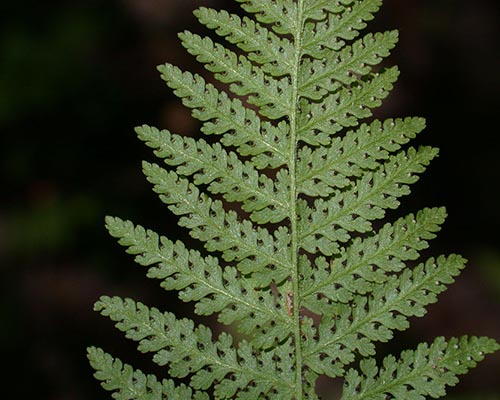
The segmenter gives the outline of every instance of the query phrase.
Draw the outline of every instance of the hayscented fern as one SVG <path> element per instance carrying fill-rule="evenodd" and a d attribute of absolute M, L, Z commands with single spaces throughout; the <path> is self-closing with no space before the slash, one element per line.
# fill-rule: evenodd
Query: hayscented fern
<path fill-rule="evenodd" d="M 208 327 L 129 299 L 101 297 L 94 309 L 114 321 L 118 327 L 173 378 L 186 378 L 183 382 L 146 375 L 97 348 L 89 348 L 89 358 L 96 377 L 116 400 L 191 399 L 259 399 L 288 400 L 318 399 L 314 386 L 319 376 L 344 377 L 342 400 L 437 398 L 488 353 L 499 349 L 496 341 L 482 337 L 441 338 L 376 362 L 376 342 L 388 342 L 397 330 L 407 330 L 410 317 L 421 316 L 462 270 L 466 261 L 455 253 L 422 260 L 419 254 L 442 226 L 447 212 L 442 208 L 426 208 L 375 229 L 372 223 L 383 218 L 387 209 L 396 209 L 438 151 L 431 147 L 408 148 L 407 143 L 424 129 L 425 120 L 411 117 L 381 121 L 370 119 L 372 112 L 390 92 L 400 73 L 396 67 L 377 67 L 397 44 L 398 31 L 360 35 L 381 6 L 381 0 L 238 0 L 248 17 L 202 7 L 194 12 L 199 22 L 224 39 L 220 42 L 185 31 L 179 35 L 184 47 L 232 93 L 225 92 L 199 76 L 167 63 L 158 68 L 164 81 L 202 123 L 201 132 L 218 137 L 214 144 L 145 125 L 136 129 L 138 136 L 166 166 L 143 162 L 145 177 L 192 237 L 204 243 L 205 253 L 188 249 L 180 240 L 165 237 L 123 219 L 108 217 L 105 224 L 110 232 L 165 290 L 173 290 L 200 315 L 217 314 L 220 324 L 236 326 L 238 336 L 225 332 L 215 336 Z"/>

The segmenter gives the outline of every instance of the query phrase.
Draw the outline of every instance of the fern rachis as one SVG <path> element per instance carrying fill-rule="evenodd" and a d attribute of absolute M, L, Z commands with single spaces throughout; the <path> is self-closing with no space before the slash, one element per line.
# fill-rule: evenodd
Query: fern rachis
<path fill-rule="evenodd" d="M 400 73 L 397 68 L 374 69 L 392 51 L 398 39 L 398 31 L 359 35 L 381 6 L 381 0 L 239 0 L 248 17 L 202 7 L 194 12 L 200 22 L 240 50 L 239 54 L 213 39 L 186 32 L 179 34 L 184 47 L 234 94 L 230 95 L 196 75 L 166 63 L 158 68 L 162 78 L 201 123 L 202 134 L 221 136 L 215 145 L 144 125 L 136 129 L 138 135 L 169 168 L 144 161 L 143 170 L 149 182 L 192 237 L 204 243 L 206 255 L 126 220 L 109 217 L 105 221 L 109 231 L 165 290 L 176 290 L 182 301 L 193 302 L 198 315 L 218 314 L 218 322 L 238 328 L 238 336 L 225 332 L 215 337 L 208 327 L 129 299 L 102 296 L 94 308 L 115 322 L 128 338 L 138 342 L 140 352 L 151 352 L 154 362 L 166 367 L 171 378 L 189 378 L 189 385 L 146 375 L 97 348 L 89 348 L 89 358 L 97 377 L 116 399 L 315 399 L 315 382 L 320 375 L 345 378 L 342 400 L 379 399 L 419 399 L 445 396 L 445 387 L 457 384 L 457 377 L 500 346 L 492 339 L 482 337 L 440 338 L 377 363 L 374 358 L 376 343 L 389 341 L 397 330 L 408 329 L 410 317 L 421 316 L 462 270 L 466 260 L 454 254 L 421 260 L 421 254 L 447 217 L 444 208 L 426 208 L 375 229 L 372 223 L 385 217 L 386 210 L 396 208 L 438 151 L 430 147 L 405 147 L 426 125 L 421 117 L 364 122 L 389 94 Z M 237 202 L 245 214 L 240 214 L 226 206 Z"/>

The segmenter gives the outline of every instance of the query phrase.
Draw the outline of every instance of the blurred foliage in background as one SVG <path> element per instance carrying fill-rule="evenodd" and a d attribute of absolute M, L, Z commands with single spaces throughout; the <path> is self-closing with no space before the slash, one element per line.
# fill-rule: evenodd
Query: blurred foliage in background
<path fill-rule="evenodd" d="M 73 0 L 45 2 L 29 0 L 5 4 L 0 19 L 0 158 L 2 186 L 0 209 L 1 332 L 0 346 L 8 371 L 4 379 L 20 399 L 80 400 L 108 398 L 91 376 L 85 357 L 85 346 L 95 344 L 144 369 L 164 375 L 106 322 L 92 312 L 92 304 L 101 293 L 129 296 L 189 316 L 190 309 L 162 291 L 155 282 L 148 282 L 143 273 L 103 230 L 103 217 L 107 214 L 128 218 L 172 237 L 189 240 L 152 192 L 140 173 L 140 159 L 152 159 L 147 149 L 134 138 L 133 127 L 145 123 L 196 136 L 198 125 L 160 81 L 154 66 L 167 61 L 208 76 L 180 46 L 175 33 L 184 29 L 199 30 L 190 11 L 200 5 L 237 10 L 235 2 L 227 0 Z M 447 224 L 431 248 L 431 253 L 459 252 L 469 259 L 468 269 L 422 320 L 413 320 L 413 328 L 381 351 L 396 351 L 437 335 L 480 334 L 500 338 L 500 198 L 499 194 L 500 168 L 496 121 L 500 84 L 498 42 L 499 34 L 497 0 L 388 0 L 370 30 L 400 28 L 400 46 L 390 61 L 399 65 L 403 73 L 395 91 L 378 113 L 379 117 L 417 115 L 428 117 L 428 131 L 419 140 L 441 148 L 441 155 L 414 188 L 412 197 L 405 199 L 405 213 L 427 206 L 446 205 L 450 214 Z M 458 400 L 499 399 L 500 358 L 497 354 L 468 376 L 450 398 Z M 337 382 L 325 382 L 325 393 L 331 393 Z"/>

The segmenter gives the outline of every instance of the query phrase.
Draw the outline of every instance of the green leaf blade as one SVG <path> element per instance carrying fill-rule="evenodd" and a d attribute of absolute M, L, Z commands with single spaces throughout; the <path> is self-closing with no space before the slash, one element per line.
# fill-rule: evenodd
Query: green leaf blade
<path fill-rule="evenodd" d="M 324 97 L 327 93 L 335 92 L 344 85 L 352 85 L 360 81 L 361 77 L 366 76 L 372 71 L 372 66 L 378 65 L 385 57 L 389 56 L 390 52 L 395 46 L 398 40 L 398 31 L 395 30 L 382 33 L 369 34 L 355 42 L 350 46 L 345 46 L 341 51 L 329 53 L 329 57 L 324 57 L 321 59 L 305 59 L 302 68 L 308 72 L 301 77 L 299 92 L 301 96 L 306 97 L 312 100 L 319 100 Z"/>
<path fill-rule="evenodd" d="M 367 173 L 354 184 L 351 190 L 341 192 L 327 200 L 319 199 L 314 202 L 314 208 L 304 206 L 301 210 L 301 223 L 299 227 L 300 238 L 303 249 L 311 253 L 319 251 L 326 255 L 331 255 L 338 252 L 338 243 L 349 239 L 347 232 L 368 232 L 371 228 L 370 221 L 382 218 L 385 214 L 385 209 L 393 209 L 399 206 L 398 198 L 409 194 L 409 185 L 419 180 L 417 174 L 422 173 L 430 162 L 438 153 L 437 149 L 429 147 L 421 147 L 417 150 L 411 147 L 407 152 L 402 151 L 392 157 L 376 171 Z"/>
<path fill-rule="evenodd" d="M 144 172 L 163 202 L 169 205 L 169 209 L 175 214 L 182 216 L 178 224 L 189 229 L 191 236 L 206 243 L 205 247 L 210 251 L 222 251 L 224 261 L 238 261 L 238 266 L 242 273 L 259 273 L 261 285 L 265 286 L 275 279 L 285 279 L 288 275 L 288 268 L 289 250 L 286 242 L 287 238 L 282 238 L 281 243 L 262 227 L 255 229 L 250 221 L 246 220 L 240 222 L 235 211 L 225 211 L 221 202 L 210 198 L 185 179 L 181 178 L 172 171 L 168 172 L 153 164 L 143 162 Z"/>
<path fill-rule="evenodd" d="M 241 3 L 241 6 L 246 12 L 254 14 L 256 19 L 263 24 L 270 24 L 275 32 L 282 34 L 292 34 L 296 32 L 301 28 L 298 25 L 298 9 L 296 2 L 289 0 L 283 0 L 279 2 L 270 2 L 267 0 L 236 0 Z"/>
<path fill-rule="evenodd" d="M 256 63 L 261 64 L 264 71 L 274 76 L 283 76 L 288 74 L 293 68 L 293 56 L 294 52 L 293 45 L 289 40 L 279 37 L 264 26 L 247 17 L 241 18 L 235 14 L 231 14 L 223 10 L 219 11 L 203 7 L 201 7 L 194 12 L 200 23 L 215 31 L 220 36 L 225 37 L 227 41 L 234 44 L 247 53 L 250 60 Z"/>
<path fill-rule="evenodd" d="M 313 150 L 305 145 L 298 153 L 299 169 L 299 174 L 297 178 L 299 191 L 310 196 L 327 196 L 331 194 L 337 189 L 342 189 L 352 183 L 349 178 L 362 176 L 369 170 L 373 170 L 379 167 L 380 161 L 388 159 L 391 152 L 398 150 L 425 128 L 425 120 L 421 118 L 407 118 L 403 119 L 389 119 L 382 122 L 376 120 L 370 124 L 363 124 L 355 131 L 350 131 L 342 138 L 334 138 L 329 146 Z"/>
<path fill-rule="evenodd" d="M 166 130 L 161 130 L 144 125 L 135 129 L 140 139 L 153 149 L 156 156 L 163 159 L 166 164 L 176 167 L 177 174 L 185 176 L 193 176 L 194 185 L 207 185 L 210 192 L 216 194 L 223 194 L 226 201 L 242 203 L 242 209 L 251 213 L 250 218 L 254 218 L 254 212 L 259 210 L 258 217 L 259 223 L 271 222 L 276 223 L 286 218 L 289 206 L 284 192 L 276 190 L 273 181 L 265 175 L 258 172 L 250 162 L 243 163 L 234 152 L 226 152 L 220 144 L 210 145 L 201 139 L 197 140 L 173 134 Z"/>
<path fill-rule="evenodd" d="M 114 399 L 119 400 L 160 400 L 164 399 L 175 400 L 184 400 L 188 399 L 197 400 L 209 400 L 208 393 L 198 392 L 193 393 L 191 389 L 183 385 L 176 386 L 172 380 L 164 380 L 160 382 L 154 375 L 147 375 L 139 370 L 134 370 L 130 365 L 124 364 L 119 360 L 106 353 L 101 349 L 93 347 L 88 347 L 88 357 L 91 365 L 95 371 L 95 378 L 100 381 L 104 389 L 111 392 Z"/>
<path fill-rule="evenodd" d="M 106 222 L 111 235 L 119 239 L 119 243 L 128 247 L 126 252 L 136 255 L 135 262 L 148 268 L 147 277 L 161 280 L 163 289 L 179 291 L 179 298 L 184 301 L 196 301 L 195 312 L 200 315 L 210 315 L 220 312 L 218 320 L 227 325 L 236 322 L 241 333 L 257 335 L 259 331 L 265 330 L 267 335 L 252 342 L 258 347 L 268 347 L 287 338 L 291 334 L 290 321 L 277 307 L 273 296 L 266 292 L 255 290 L 251 281 L 237 273 L 236 269 L 226 266 L 223 270 L 215 257 L 203 258 L 199 252 L 187 249 L 180 240 L 174 243 L 150 230 L 146 230 L 140 226 L 134 226 L 131 222 L 109 217 Z"/>
<path fill-rule="evenodd" d="M 319 340 L 311 346 L 306 353 L 311 367 L 317 372 L 329 375 L 332 362 L 344 363 L 344 360 L 338 358 L 340 353 L 349 362 L 354 360 L 353 352 L 357 350 L 362 356 L 372 356 L 375 352 L 373 341 L 379 341 L 386 342 L 393 337 L 392 330 L 404 330 L 409 327 L 408 318 L 412 316 L 422 317 L 426 312 L 426 306 L 437 301 L 437 295 L 446 290 L 446 285 L 453 283 L 455 278 L 465 266 L 465 260 L 461 257 L 453 254 L 448 257 L 441 256 L 436 259 L 431 258 L 412 270 L 407 269 L 399 276 L 393 275 L 384 283 L 374 287 L 372 296 L 355 296 L 353 301 L 347 304 L 336 307 L 338 319 L 331 321 L 326 320 L 319 325 Z"/>
<path fill-rule="evenodd" d="M 446 217 L 446 210 L 442 208 L 426 209 L 418 212 L 416 216 L 412 214 L 397 220 L 393 225 L 389 224 L 384 225 L 376 235 L 363 239 L 356 239 L 350 246 L 343 250 L 340 256 L 329 263 L 318 257 L 316 268 L 304 272 L 304 276 L 314 276 L 303 285 L 302 292 L 305 306 L 318 314 L 322 313 L 322 308 L 326 301 L 345 303 L 351 300 L 356 293 L 365 294 L 371 290 L 372 283 L 381 284 L 387 281 L 389 274 L 399 272 L 406 267 L 406 261 L 415 260 L 419 257 L 419 252 L 429 247 L 427 242 L 435 237 Z"/>
<path fill-rule="evenodd" d="M 223 332 L 214 343 L 210 329 L 202 325 L 195 326 L 192 320 L 178 319 L 171 313 L 162 313 L 155 308 L 149 308 L 130 299 L 112 298 L 104 296 L 95 305 L 96 311 L 116 322 L 116 327 L 125 333 L 127 338 L 139 342 L 138 349 L 142 352 L 155 352 L 153 359 L 160 366 L 167 365 L 171 376 L 181 378 L 192 375 L 191 386 L 196 389 L 205 388 L 215 384 L 216 391 L 219 384 L 223 388 L 227 388 L 226 376 L 234 375 L 239 378 L 235 381 L 229 380 L 235 392 L 244 389 L 246 382 L 253 379 L 256 383 L 256 389 L 265 394 L 274 388 L 277 392 L 290 391 L 290 374 L 284 371 L 278 372 L 274 354 L 279 357 L 278 350 L 260 353 L 244 342 L 240 342 L 239 349 L 234 349 L 232 336 Z M 288 351 L 289 343 L 281 345 Z M 256 363 L 260 365 L 260 369 L 255 369 Z M 219 389 L 223 392 L 227 389 Z"/>
<path fill-rule="evenodd" d="M 231 83 L 229 89 L 234 93 L 240 96 L 249 95 L 248 102 L 259 107 L 259 113 L 267 118 L 278 119 L 286 115 L 289 107 L 291 92 L 289 81 L 286 77 L 278 80 L 264 73 L 261 69 L 256 67 L 244 56 L 239 56 L 207 37 L 201 37 L 186 31 L 179 35 L 183 45 L 199 62 L 204 63 L 208 70 L 215 73 L 214 77 L 224 83 Z"/>
<path fill-rule="evenodd" d="M 334 2 L 322 0 L 314 0 L 310 3 L 308 12 L 312 19 L 319 19 L 324 21 L 307 23 L 304 31 L 303 48 L 302 52 L 320 60 L 334 51 L 340 50 L 345 44 L 345 40 L 351 40 L 355 38 L 359 35 L 359 31 L 366 27 L 366 21 L 372 20 L 374 13 L 376 13 L 382 4 L 382 0 L 374 0 L 340 1 Z M 327 9 L 331 13 L 324 13 Z"/>
<path fill-rule="evenodd" d="M 144 161 L 143 172 L 160 199 L 179 220 L 178 224 L 205 247 L 201 251 L 189 250 L 184 244 L 119 218 L 106 217 L 107 229 L 165 290 L 176 291 L 181 301 L 193 303 L 196 315 L 213 316 L 229 328 L 214 335 L 208 327 L 126 298 L 102 296 L 94 308 L 109 319 L 172 377 L 184 384 L 147 375 L 94 348 L 88 352 L 98 380 L 119 400 L 213 399 L 218 400 L 319 400 L 315 387 L 321 375 L 346 378 L 343 400 L 381 400 L 394 399 L 423 400 L 427 397 L 439 397 L 486 354 L 498 350 L 497 342 L 484 338 L 439 339 L 402 353 L 399 358 L 388 356 L 377 366 L 376 343 L 391 341 L 395 332 L 408 329 L 411 317 L 420 317 L 465 267 L 465 260 L 456 254 L 418 260 L 445 221 L 445 208 L 427 208 L 384 225 L 375 223 L 394 210 L 439 151 L 431 147 L 403 148 L 426 127 L 423 118 L 370 119 L 397 83 L 399 68 L 383 65 L 399 39 L 398 31 L 360 34 L 381 6 L 383 0 L 236 0 L 248 16 L 201 7 L 194 12 L 200 23 L 223 39 L 184 32 L 178 34 L 185 49 L 209 72 L 194 74 L 168 63 L 157 67 L 165 83 L 200 122 L 200 131 L 211 138 L 185 137 L 144 125 L 136 129 L 138 136 L 168 168 Z"/>
<path fill-rule="evenodd" d="M 273 138 L 282 137 L 281 133 L 287 129 L 282 125 L 275 126 L 266 121 L 262 122 L 254 110 L 244 107 L 240 99 L 230 99 L 226 92 L 221 92 L 198 75 L 185 72 L 170 64 L 165 64 L 158 67 L 162 77 L 178 97 L 182 99 L 184 106 L 193 109 L 192 116 L 203 122 L 202 132 L 208 135 L 223 135 L 222 142 L 225 146 L 236 146 L 241 154 L 246 155 L 259 156 L 266 159 L 264 166 L 268 164 L 274 167 L 282 165 L 286 162 L 286 148 L 287 144 L 285 140 L 277 141 Z"/>
<path fill-rule="evenodd" d="M 464 336 L 460 338 L 451 338 L 447 343 L 443 337 L 439 337 L 430 345 L 422 342 L 415 351 L 405 350 L 397 361 L 394 356 L 389 356 L 384 359 L 382 367 L 378 368 L 373 359 L 361 361 L 361 374 L 353 369 L 348 372 L 342 400 L 382 399 L 389 395 L 397 400 L 414 399 L 424 399 L 428 396 L 438 398 L 446 395 L 446 387 L 455 386 L 458 381 L 457 375 L 462 375 L 482 361 L 485 355 L 498 350 L 500 346 L 492 339 L 481 337 L 469 337 Z"/>
<path fill-rule="evenodd" d="M 374 75 L 351 87 L 343 87 L 337 91 L 328 95 L 318 103 L 311 103 L 302 98 L 301 107 L 299 138 L 304 142 L 314 146 L 325 145 L 330 142 L 330 137 L 341 131 L 342 129 L 357 126 L 360 120 L 373 116 L 371 109 L 381 106 L 382 100 L 387 97 L 399 75 L 398 67 L 392 67 Z"/>

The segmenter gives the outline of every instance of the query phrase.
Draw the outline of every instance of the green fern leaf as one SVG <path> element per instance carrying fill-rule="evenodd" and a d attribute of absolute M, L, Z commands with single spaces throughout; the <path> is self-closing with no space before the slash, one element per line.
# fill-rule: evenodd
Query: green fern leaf
<path fill-rule="evenodd" d="M 329 375 L 333 372 L 337 375 L 341 365 L 354 361 L 354 350 L 365 356 L 373 355 L 375 351 L 373 341 L 380 341 L 385 342 L 391 339 L 393 330 L 406 330 L 409 326 L 408 317 L 426 315 L 425 306 L 436 301 L 436 295 L 440 293 L 446 289 L 446 284 L 452 283 L 466 263 L 460 256 L 452 255 L 447 258 L 442 256 L 435 260 L 431 258 L 425 264 L 421 264 L 412 271 L 406 270 L 399 276 L 392 275 L 384 284 L 373 284 L 369 296 L 355 296 L 352 302 L 346 305 L 337 304 L 334 308 L 337 318 L 320 324 L 318 332 L 320 337 L 315 343 L 311 343 L 304 353 L 306 364 L 318 373 Z M 332 312 L 331 307 L 323 307 L 327 311 Z M 335 363 L 335 369 L 330 368 Z"/>
<path fill-rule="evenodd" d="M 293 375 L 289 370 L 283 371 L 280 365 L 277 371 L 277 362 L 290 363 L 290 356 L 284 352 L 290 350 L 290 343 L 286 342 L 273 351 L 258 354 L 252 347 L 244 342 L 240 342 L 238 350 L 232 346 L 233 340 L 228 334 L 222 333 L 216 342 L 212 342 L 212 334 L 209 328 L 201 325 L 195 328 L 193 321 L 186 319 L 178 320 L 173 313 L 162 313 L 156 309 L 147 307 L 130 299 L 102 297 L 95 305 L 95 310 L 115 321 L 118 329 L 126 333 L 127 338 L 139 342 L 138 350 L 142 352 L 154 352 L 153 360 L 160 365 L 169 365 L 169 375 L 180 378 L 193 374 L 190 385 L 196 389 L 206 389 L 214 383 L 216 392 L 221 391 L 228 395 L 221 398 L 230 397 L 239 391 L 246 389 L 250 381 L 258 383 L 258 393 L 266 393 L 271 390 L 289 397 L 293 386 Z M 238 398 L 252 398 L 245 393 Z M 223 379 L 226 375 L 231 375 L 231 379 Z M 224 381 L 220 385 L 217 381 Z M 255 391 L 249 391 L 254 395 Z"/>
<path fill-rule="evenodd" d="M 140 139 L 146 142 L 148 146 L 155 149 L 154 154 L 158 157 L 164 159 L 165 163 L 172 166 L 177 166 L 177 174 L 184 176 L 194 175 L 193 182 L 197 185 L 209 184 L 208 190 L 215 194 L 222 193 L 227 201 L 234 202 L 241 202 L 243 210 L 251 212 L 251 218 L 260 223 L 273 222 L 279 222 L 285 218 L 288 201 L 285 197 L 285 192 L 278 186 L 289 185 L 288 181 L 277 180 L 277 188 L 272 180 L 265 175 L 258 172 L 250 162 L 242 163 L 234 152 L 228 153 L 218 143 L 212 146 L 203 141 L 171 134 L 167 130 L 160 131 L 154 127 L 143 126 L 136 129 Z"/>
<path fill-rule="evenodd" d="M 200 23 L 215 31 L 220 36 L 224 37 L 229 42 L 236 45 L 248 54 L 248 59 L 262 66 L 263 71 L 273 76 L 280 76 L 287 75 L 293 67 L 292 60 L 294 52 L 293 44 L 289 40 L 279 37 L 262 25 L 249 18 L 245 17 L 241 18 L 234 14 L 230 14 L 225 11 L 218 11 L 208 8 L 202 7 L 194 12 Z"/>
<path fill-rule="evenodd" d="M 331 50 L 340 50 L 345 44 L 345 40 L 351 40 L 355 38 L 359 35 L 359 31 L 366 27 L 366 21 L 371 20 L 382 4 L 382 0 L 332 1 L 328 2 L 324 0 L 313 0 L 310 6 L 310 10 L 326 10 L 330 12 L 325 17 L 317 15 L 316 19 L 324 21 L 306 23 L 304 31 L 303 46 L 302 52 L 315 58 L 320 59 L 331 53 Z"/>
<path fill-rule="evenodd" d="M 399 75 L 398 69 L 393 67 L 362 82 L 351 88 L 344 88 L 329 95 L 319 103 L 312 103 L 302 100 L 300 105 L 301 111 L 299 122 L 301 128 L 298 133 L 301 140 L 312 145 L 327 145 L 330 141 L 330 136 L 335 134 L 344 128 L 358 125 L 358 120 L 372 116 L 371 108 L 381 106 L 381 101 L 388 95 Z"/>
<path fill-rule="evenodd" d="M 397 208 L 399 204 L 398 197 L 409 194 L 408 184 L 414 183 L 418 179 L 415 174 L 424 171 L 425 167 L 437 154 L 437 150 L 429 147 L 423 147 L 418 150 L 411 148 L 406 152 L 401 152 L 391 158 L 376 171 L 367 173 L 357 181 L 352 189 L 339 193 L 328 200 L 319 199 L 314 202 L 314 208 L 310 208 L 303 202 L 299 203 L 301 214 L 303 216 L 298 227 L 299 236 L 304 250 L 313 253 L 320 252 L 326 255 L 331 255 L 338 252 L 339 242 L 346 242 L 349 238 L 348 232 L 358 232 L 363 233 L 372 229 L 369 221 L 382 218 L 385 213 L 384 208 Z"/>
<path fill-rule="evenodd" d="M 113 398 L 117 400 L 160 400 L 164 399 L 173 400 L 208 400 L 209 396 L 205 393 L 201 392 L 194 392 L 188 387 L 184 385 L 176 386 L 172 380 L 168 380 L 158 381 L 154 375 L 146 375 L 139 370 L 134 370 L 131 366 L 122 363 L 119 359 L 115 359 L 101 349 L 90 347 L 88 350 L 88 356 L 91 365 L 96 371 L 95 378 L 102 382 L 102 386 L 107 390 L 113 392 Z"/>
<path fill-rule="evenodd" d="M 287 124 L 282 123 L 275 126 L 266 121 L 261 121 L 253 110 L 244 107 L 238 99 L 231 100 L 225 92 L 220 92 L 212 85 L 206 83 L 202 77 L 185 72 L 169 64 L 166 64 L 158 67 L 162 77 L 178 97 L 182 98 L 185 106 L 193 109 L 193 117 L 205 122 L 201 130 L 206 134 L 223 134 L 222 143 L 226 146 L 237 146 L 239 152 L 243 155 L 261 156 L 255 161 L 257 168 L 264 168 L 269 165 L 274 168 L 283 165 L 286 161 L 287 141 L 284 139 L 288 130 Z"/>
<path fill-rule="evenodd" d="M 259 285 L 268 285 L 271 280 L 282 281 L 287 275 L 288 243 L 289 239 L 285 228 L 276 231 L 274 237 L 264 228 L 255 229 L 249 220 L 240 222 L 237 215 L 234 211 L 225 212 L 221 201 L 213 200 L 203 193 L 199 192 L 198 188 L 172 171 L 168 172 L 156 165 L 143 162 L 143 168 L 147 179 L 154 184 L 154 191 L 160 194 L 161 199 L 165 204 L 170 204 L 169 208 L 175 215 L 183 215 L 179 221 L 179 225 L 190 229 L 191 236 L 206 243 L 205 247 L 210 251 L 222 251 L 224 261 L 239 261 L 238 267 L 243 274 L 254 272 L 258 275 Z"/>
<path fill-rule="evenodd" d="M 499 346 L 494 340 L 482 337 L 473 337 L 469 338 L 465 337 L 453 338 L 446 342 L 443 337 L 439 337 L 430 345 L 423 343 L 419 345 L 415 351 L 404 351 L 398 360 L 393 356 L 386 357 L 383 361 L 383 366 L 378 368 L 374 359 L 363 360 L 360 365 L 362 375 L 352 369 L 347 373 L 346 384 L 342 400 L 359 400 L 363 399 L 378 400 L 386 399 L 388 395 L 397 400 L 424 400 L 428 396 L 435 398 L 442 397 L 446 394 L 445 386 L 455 386 L 458 381 L 456 376 L 464 374 L 484 358 L 485 354 L 492 353 L 498 350 Z"/>
<path fill-rule="evenodd" d="M 259 347 L 267 347 L 288 337 L 291 332 L 291 321 L 279 310 L 272 295 L 267 292 L 255 290 L 251 281 L 241 275 L 233 268 L 227 267 L 223 269 L 219 266 L 217 259 L 212 257 L 203 258 L 198 251 L 189 251 L 180 240 L 174 243 L 164 237 L 160 237 L 154 232 L 120 219 L 108 217 L 105 223 L 111 235 L 119 239 L 120 244 L 128 247 L 127 252 L 136 255 L 135 261 L 140 265 L 149 267 L 147 277 L 162 280 L 161 285 L 165 290 L 179 290 L 179 298 L 185 302 L 196 301 L 195 312 L 200 315 L 210 315 L 219 312 L 218 320 L 227 325 L 237 321 L 241 333 L 255 335 L 252 343 Z M 260 331 L 265 331 L 267 335 L 256 335 Z"/>
<path fill-rule="evenodd" d="M 389 158 L 389 153 L 400 149 L 401 145 L 405 144 L 425 128 L 425 121 L 421 118 L 405 118 L 407 119 L 386 120 L 383 124 L 377 120 L 369 125 L 363 123 L 357 131 L 350 131 L 342 138 L 333 138 L 332 143 L 327 147 L 320 147 L 314 150 L 306 146 L 299 150 L 298 159 L 300 170 L 297 179 L 299 191 L 307 195 L 315 197 L 324 193 L 328 195 L 338 189 L 342 189 L 351 184 L 350 177 L 362 176 L 366 170 L 373 170 L 380 166 L 378 161 Z"/>
<path fill-rule="evenodd" d="M 352 300 L 355 293 L 365 294 L 369 292 L 373 283 L 379 284 L 387 281 L 390 273 L 398 272 L 405 268 L 405 261 L 418 259 L 420 251 L 428 247 L 427 241 L 434 238 L 445 218 L 446 212 L 444 208 L 437 209 L 423 209 L 415 217 L 411 214 L 396 221 L 393 225 L 387 224 L 375 235 L 362 240 L 358 238 L 348 247 L 343 250 L 339 257 L 332 261 L 330 265 L 325 258 L 317 258 L 315 270 L 308 266 L 301 271 L 307 278 L 301 288 L 301 292 L 304 297 L 304 306 L 318 314 L 322 313 L 321 309 L 325 302 L 336 302 L 345 303 Z"/>
<path fill-rule="evenodd" d="M 358 80 L 360 76 L 368 75 L 371 71 L 371 66 L 379 64 L 382 58 L 387 57 L 398 41 L 398 31 L 389 31 L 389 32 L 373 34 L 367 34 L 364 38 L 354 42 L 352 46 L 345 46 L 339 53 L 331 53 L 329 58 L 325 57 L 321 59 L 306 59 L 303 63 L 303 69 L 310 72 L 306 75 L 299 82 L 299 93 L 304 97 L 314 100 L 319 100 L 330 92 L 334 92 L 343 86 L 352 84 Z"/>
<path fill-rule="evenodd" d="M 204 63 L 208 70 L 215 73 L 213 77 L 224 83 L 232 83 L 228 88 L 234 93 L 241 96 L 251 94 L 247 100 L 250 104 L 258 105 L 260 114 L 271 119 L 277 119 L 287 115 L 292 93 L 290 82 L 287 78 L 276 79 L 265 75 L 262 70 L 256 67 L 244 56 L 240 56 L 218 44 L 214 44 L 209 37 L 202 38 L 187 31 L 179 35 L 183 45 L 191 54 L 195 55 L 198 61 Z"/>
<path fill-rule="evenodd" d="M 444 397 L 447 386 L 455 385 L 459 376 L 500 346 L 492 339 L 477 337 L 434 341 L 386 358 L 377 367 L 376 345 L 393 339 L 394 332 L 408 329 L 411 317 L 421 317 L 462 271 L 466 262 L 460 255 L 421 257 L 447 217 L 443 207 L 426 208 L 380 225 L 388 210 L 394 210 L 439 151 L 431 147 L 406 147 L 425 127 L 425 119 L 413 117 L 373 120 L 373 109 L 380 106 L 400 76 L 397 67 L 380 68 L 380 63 L 389 56 L 400 36 L 396 30 L 360 35 L 382 5 L 382 0 L 238 0 L 247 17 L 203 7 L 194 12 L 200 23 L 222 38 L 221 42 L 186 31 L 179 34 L 183 46 L 221 85 L 167 63 L 157 68 L 166 84 L 201 123 L 201 134 L 220 136 L 209 142 L 144 125 L 135 129 L 139 137 L 165 165 L 143 162 L 144 174 L 168 209 L 180 218 L 178 224 L 205 247 L 202 252 L 190 249 L 182 242 L 119 218 L 106 217 L 106 228 L 146 271 L 147 278 L 157 279 L 165 290 L 177 292 L 179 299 L 192 304 L 196 315 L 213 316 L 230 330 L 213 335 L 211 328 L 129 299 L 102 296 L 94 309 L 115 322 L 117 328 L 162 366 L 174 380 L 161 380 L 138 371 L 96 348 L 89 348 L 89 358 L 97 379 L 117 399 L 170 399 L 317 400 L 316 383 L 322 375 L 345 378 L 342 400 L 411 399 Z"/>
<path fill-rule="evenodd" d="M 291 0 L 284 0 L 280 2 L 271 2 L 264 0 L 236 0 L 242 4 L 242 8 L 249 13 L 255 14 L 255 18 L 260 22 L 264 24 L 270 24 L 275 32 L 282 34 L 286 34 L 297 31 L 298 28 L 297 23 L 297 14 L 298 10 L 295 2 Z"/>

